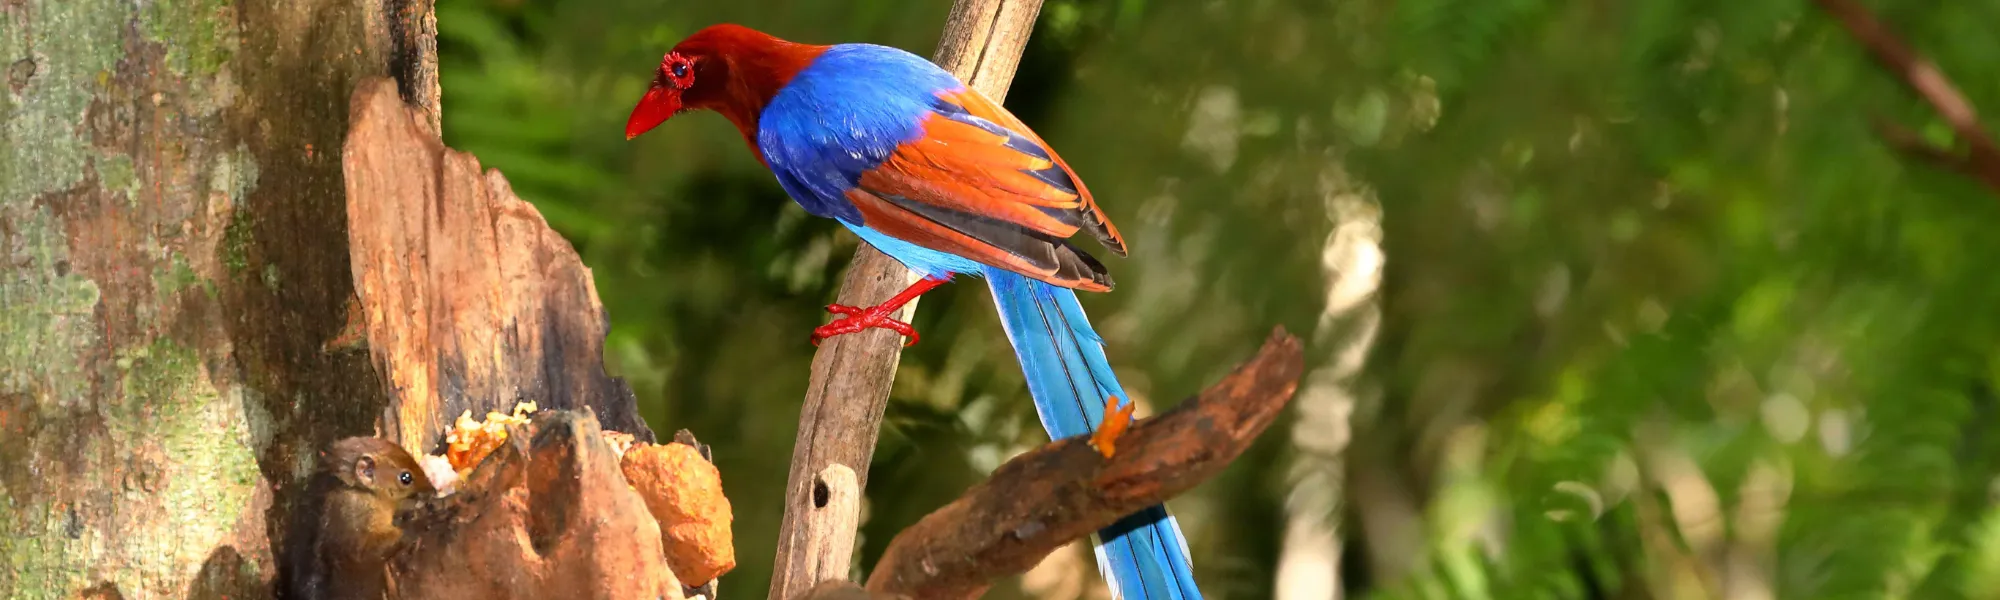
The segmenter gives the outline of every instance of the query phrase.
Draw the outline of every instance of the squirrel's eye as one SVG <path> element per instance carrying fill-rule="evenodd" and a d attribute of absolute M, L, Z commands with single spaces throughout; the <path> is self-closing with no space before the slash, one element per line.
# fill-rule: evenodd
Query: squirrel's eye
<path fill-rule="evenodd" d="M 411 472 L 405 471 L 399 474 L 399 479 L 400 483 L 406 486 L 413 484 L 413 476 Z"/>

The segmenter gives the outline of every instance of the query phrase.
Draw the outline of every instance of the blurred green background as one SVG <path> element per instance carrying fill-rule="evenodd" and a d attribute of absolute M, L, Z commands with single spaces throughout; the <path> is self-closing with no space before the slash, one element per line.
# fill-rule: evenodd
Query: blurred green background
<path fill-rule="evenodd" d="M 1130 259 L 1107 258 L 1118 290 L 1084 297 L 1128 389 L 1155 410 L 1194 393 L 1249 355 L 1275 324 L 1308 338 L 1311 372 L 1287 417 L 1221 477 L 1171 504 L 1189 534 L 1203 588 L 1211 598 L 2000 598 L 2000 237 L 2000 202 L 1981 187 L 1887 150 L 1869 127 L 1882 117 L 1946 142 L 1949 129 L 1806 0 L 1474 0 L 1050 0 L 1006 104 L 1054 145 L 1083 176 L 1132 244 Z M 655 430 L 691 429 L 713 447 L 735 510 L 739 566 L 721 585 L 728 597 L 760 597 L 766 587 L 788 461 L 812 348 L 805 342 L 857 241 L 790 203 L 722 117 L 696 114 L 627 143 L 621 125 L 663 51 L 703 25 L 732 20 L 806 43 L 869 41 L 930 55 L 949 4 L 942 0 L 668 2 L 632 0 L 439 0 L 446 140 L 503 172 L 585 256 L 612 320 L 606 358 L 634 387 Z M 870 565 L 892 535 L 1043 436 L 983 285 L 973 281 L 927 295 L 917 320 L 925 340 L 905 354 L 871 478 L 860 565 Z M 2000 111 L 2000 1 L 1869 2 L 1980 106 Z M 1086 550 L 1075 546 L 991 597 L 1105 597 Z"/>

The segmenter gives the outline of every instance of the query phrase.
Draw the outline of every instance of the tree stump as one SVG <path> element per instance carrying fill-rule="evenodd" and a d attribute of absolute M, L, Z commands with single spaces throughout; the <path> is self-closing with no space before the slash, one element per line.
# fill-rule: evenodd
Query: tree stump
<path fill-rule="evenodd" d="M 499 171 L 481 169 L 475 156 L 446 148 L 421 111 L 404 105 L 392 80 L 374 79 L 359 84 L 352 97 L 352 128 L 344 147 L 349 246 L 359 317 L 376 370 L 385 376 L 391 394 L 383 413 L 384 435 L 407 448 L 431 450 L 454 417 L 468 410 L 477 418 L 489 411 L 507 412 L 518 400 L 558 409 L 590 407 L 607 428 L 650 442 L 655 438 L 638 414 L 631 389 L 602 370 L 602 343 L 608 326 L 589 271 L 568 242 L 551 229 L 533 206 L 515 196 Z"/>

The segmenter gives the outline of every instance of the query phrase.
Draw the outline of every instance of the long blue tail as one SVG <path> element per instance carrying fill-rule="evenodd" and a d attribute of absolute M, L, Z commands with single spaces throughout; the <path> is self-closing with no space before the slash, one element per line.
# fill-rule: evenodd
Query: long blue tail
<path fill-rule="evenodd" d="M 1053 440 L 1088 435 L 1101 424 L 1107 397 L 1130 401 L 1115 376 L 1104 353 L 1102 340 L 1090 325 L 1073 291 L 990 267 L 984 271 L 1006 331 L 1017 354 L 1042 423 Z M 1201 595 L 1194 582 L 1187 545 L 1177 523 L 1162 504 L 1139 511 L 1098 532 L 1096 550 L 1100 568 L 1116 596 L 1130 600 L 1201 599 Z"/>

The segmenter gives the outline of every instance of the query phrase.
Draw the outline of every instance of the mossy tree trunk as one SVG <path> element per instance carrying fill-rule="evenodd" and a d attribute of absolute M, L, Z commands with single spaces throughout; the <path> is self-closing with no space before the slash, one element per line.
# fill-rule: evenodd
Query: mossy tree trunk
<path fill-rule="evenodd" d="M 388 400 L 365 348 L 327 346 L 347 322 L 344 308 L 353 296 L 339 150 L 348 128 L 349 98 L 357 79 L 378 75 L 431 76 L 411 38 L 429 29 L 427 2 L 402 0 L 0 0 L 0 418 L 0 598 L 266 596 L 275 573 L 272 548 L 315 451 L 333 438 L 374 432 Z M 435 111 L 435 82 L 411 81 L 401 88 Z"/>

